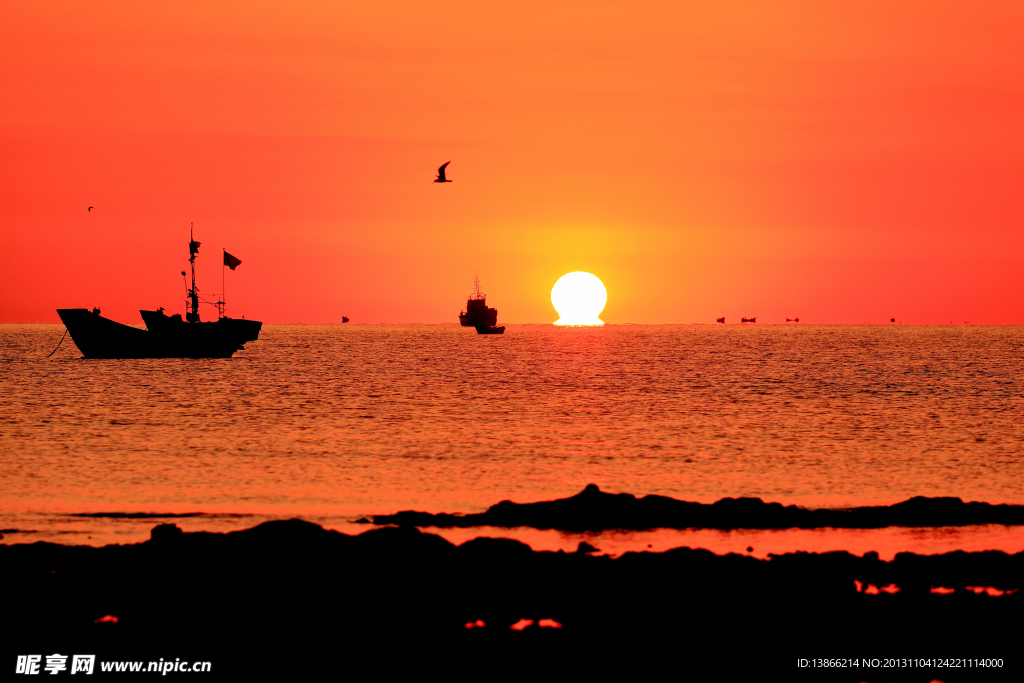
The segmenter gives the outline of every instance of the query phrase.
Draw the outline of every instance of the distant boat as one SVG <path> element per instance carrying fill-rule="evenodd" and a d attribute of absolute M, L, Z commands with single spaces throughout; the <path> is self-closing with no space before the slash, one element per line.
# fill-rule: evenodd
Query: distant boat
<path fill-rule="evenodd" d="M 244 349 L 244 343 L 257 340 L 262 324 L 258 321 L 229 318 L 223 314 L 225 303 L 222 297 L 216 302 L 201 300 L 195 282 L 194 263 L 200 244 L 190 237 L 190 263 L 192 267 L 192 287 L 186 291 L 186 321 L 180 314 L 166 315 L 162 307 L 154 311 L 139 310 L 147 329 L 139 329 L 102 317 L 98 308 L 57 309 L 58 314 L 84 358 L 97 359 L 146 358 L 230 358 L 235 351 Z M 218 319 L 214 322 L 200 322 L 199 305 L 200 301 L 218 307 Z M 225 265 L 229 265 L 226 254 Z"/>
<path fill-rule="evenodd" d="M 742 319 L 741 317 L 741 323 L 756 323 L 756 317 L 748 318 L 743 317 Z"/>
<path fill-rule="evenodd" d="M 505 328 L 496 326 L 498 313 L 497 309 L 486 307 L 486 295 L 480 291 L 480 285 L 478 276 L 474 276 L 474 292 L 470 294 L 467 300 L 466 309 L 459 314 L 460 324 L 465 327 L 475 327 L 479 334 L 502 334 Z"/>
<path fill-rule="evenodd" d="M 800 322 L 799 318 L 795 318 L 791 319 L 790 318 L 786 318 L 786 322 L 795 322 L 799 323 Z"/>
<path fill-rule="evenodd" d="M 725 317 L 719 317 L 721 318 L 717 318 L 716 321 L 718 323 L 725 323 Z"/>
<path fill-rule="evenodd" d="M 349 318 L 347 316 L 343 316 L 342 321 L 342 323 L 346 323 L 349 322 Z"/>

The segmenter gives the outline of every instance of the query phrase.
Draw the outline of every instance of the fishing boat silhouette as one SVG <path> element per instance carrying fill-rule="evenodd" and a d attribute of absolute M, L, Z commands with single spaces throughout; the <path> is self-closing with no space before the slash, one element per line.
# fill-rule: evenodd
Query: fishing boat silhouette
<path fill-rule="evenodd" d="M 134 358 L 230 358 L 236 351 L 244 349 L 244 343 L 257 340 L 263 322 L 230 318 L 225 315 L 226 302 L 223 293 L 217 301 L 208 301 L 201 298 L 195 280 L 195 260 L 201 243 L 195 240 L 190 231 L 189 247 L 192 276 L 191 287 L 186 290 L 186 312 L 184 321 L 181 314 L 167 315 L 162 307 L 154 311 L 139 310 L 147 329 L 136 328 L 102 317 L 98 307 L 91 311 L 84 308 L 56 309 L 76 345 L 86 358 L 109 359 Z M 216 322 L 202 322 L 199 313 L 199 303 L 217 306 L 218 316 Z M 224 251 L 223 265 L 234 269 L 242 261 Z"/>

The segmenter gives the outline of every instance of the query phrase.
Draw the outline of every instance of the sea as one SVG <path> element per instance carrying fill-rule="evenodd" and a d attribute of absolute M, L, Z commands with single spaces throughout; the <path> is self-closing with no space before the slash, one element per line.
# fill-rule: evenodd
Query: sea
<path fill-rule="evenodd" d="M 260 338 L 228 360 L 85 360 L 68 336 L 53 355 L 65 329 L 59 324 L 3 324 L 0 330 L 0 544 L 46 542 L 99 546 L 142 542 L 156 524 L 173 523 L 186 531 L 234 532 L 269 520 L 299 518 L 347 533 L 366 532 L 374 515 L 406 511 L 480 513 L 499 501 L 533 502 L 572 496 L 593 482 L 606 492 L 667 496 L 706 503 L 743 496 L 813 508 L 892 504 L 916 496 L 955 496 L 967 501 L 1024 504 L 1024 326 L 633 325 L 575 328 L 508 324 L 504 335 L 481 335 L 457 325 L 264 325 Z M 425 529 L 457 543 L 482 535 L 515 538 L 539 550 L 575 550 L 583 540 L 609 555 L 685 546 L 764 557 L 798 550 L 933 554 L 961 550 L 1024 551 L 1020 527 L 984 526 L 858 530 L 661 530 L 583 534 L 525 529 Z"/>

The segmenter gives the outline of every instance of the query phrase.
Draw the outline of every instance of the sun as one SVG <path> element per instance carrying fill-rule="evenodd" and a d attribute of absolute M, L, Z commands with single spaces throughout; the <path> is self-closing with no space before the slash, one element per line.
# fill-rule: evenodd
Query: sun
<path fill-rule="evenodd" d="M 551 289 L 551 302 L 561 318 L 553 324 L 575 326 L 597 326 L 605 324 L 598 317 L 605 307 L 607 300 L 607 291 L 600 279 L 591 273 L 577 271 L 561 276 Z"/>

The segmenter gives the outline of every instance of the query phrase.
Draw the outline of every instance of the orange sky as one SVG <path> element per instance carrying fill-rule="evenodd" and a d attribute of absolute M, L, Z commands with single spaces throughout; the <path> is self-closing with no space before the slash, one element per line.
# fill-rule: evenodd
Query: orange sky
<path fill-rule="evenodd" d="M 764 323 L 799 315 L 806 322 L 1024 323 L 1024 7 L 1020 2 L 664 2 L 209 2 L 58 2 L 4 3 L 0 13 L 0 222 L 5 252 L 0 322 L 55 321 L 57 307 L 100 306 L 106 317 L 140 323 L 138 308 L 182 309 L 189 222 L 200 240 L 199 285 L 211 297 L 220 290 L 220 247 L 244 260 L 228 278 L 229 313 L 275 322 L 455 322 L 477 270 L 501 322 L 553 322 L 549 290 L 562 273 L 582 269 L 600 276 L 609 291 L 606 322 L 687 323 L 756 315 Z M 436 167 L 451 158 L 451 184 L 433 185 Z"/>

